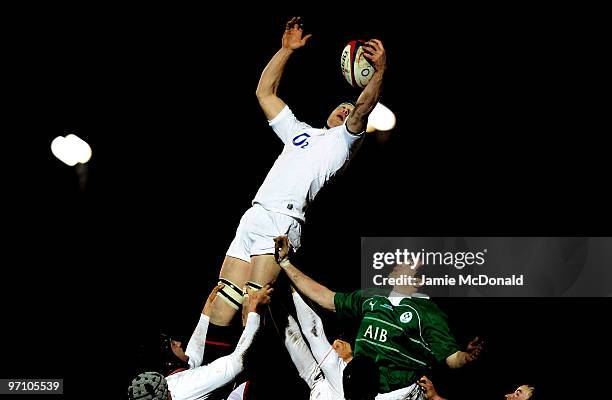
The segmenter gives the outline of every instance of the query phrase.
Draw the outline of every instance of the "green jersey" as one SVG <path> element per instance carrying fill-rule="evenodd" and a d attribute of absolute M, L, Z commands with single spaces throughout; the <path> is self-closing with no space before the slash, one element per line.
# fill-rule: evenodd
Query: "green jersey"
<path fill-rule="evenodd" d="M 434 362 L 441 361 L 460 350 L 448 327 L 446 315 L 426 296 L 421 295 L 409 297 L 387 297 L 379 291 L 360 291 L 349 293 L 336 293 L 334 300 L 336 312 L 340 318 L 360 318 L 361 322 L 354 347 L 354 356 L 361 355 L 374 359 L 380 370 L 380 392 L 384 393 L 408 386 L 427 373 Z"/>

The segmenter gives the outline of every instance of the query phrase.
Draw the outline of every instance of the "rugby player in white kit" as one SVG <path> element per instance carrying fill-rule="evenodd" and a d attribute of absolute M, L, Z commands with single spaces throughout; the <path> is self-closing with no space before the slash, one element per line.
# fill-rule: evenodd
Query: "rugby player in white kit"
<path fill-rule="evenodd" d="M 242 217 L 234 239 L 230 245 L 220 271 L 220 281 L 226 285 L 218 294 L 225 301 L 216 303 L 211 318 L 211 328 L 218 327 L 219 337 L 227 337 L 221 329 L 228 326 L 239 307 L 245 285 L 255 290 L 274 280 L 280 269 L 274 258 L 274 238 L 280 235 L 287 235 L 294 249 L 299 249 L 301 226 L 305 219 L 305 210 L 321 188 L 348 162 L 363 138 L 369 115 L 379 99 L 386 65 L 386 57 L 382 42 L 373 38 L 364 45 L 365 56 L 375 68 L 375 72 L 354 106 L 351 102 L 339 104 L 328 117 L 325 128 L 318 129 L 298 120 L 288 106 L 276 95 L 283 71 L 291 55 L 306 44 L 311 35 L 304 35 L 300 17 L 289 20 L 282 38 L 282 46 L 271 59 L 262 73 L 256 93 L 260 105 L 271 127 L 284 144 L 284 148 L 272 167 L 252 202 L 252 206 Z"/>
<path fill-rule="evenodd" d="M 285 330 L 285 345 L 295 366 L 298 370 L 299 375 L 311 389 L 310 400 L 341 400 L 345 399 L 343 384 L 343 372 L 347 366 L 353 359 L 353 353 L 351 344 L 338 338 L 331 345 L 326 336 L 321 318 L 306 303 L 298 293 L 291 287 L 293 299 L 299 324 L 290 314 L 288 318 L 288 324 Z M 420 392 L 413 387 L 406 387 L 387 393 L 375 395 L 375 400 L 408 400 L 419 399 Z"/>
<path fill-rule="evenodd" d="M 243 371 L 245 354 L 253 342 L 256 333 L 260 325 L 260 315 L 262 306 L 270 303 L 270 294 L 274 290 L 267 285 L 259 291 L 250 294 L 250 299 L 243 304 L 243 323 L 245 327 L 236 348 L 231 354 L 217 359 L 209 363 L 202 364 L 205 352 L 210 313 L 216 302 L 218 293 L 224 286 L 220 284 L 212 290 L 206 302 L 199 319 L 198 324 L 184 352 L 180 342 L 172 341 L 172 351 L 177 358 L 183 361 L 185 367 L 173 371 L 151 372 L 143 372 L 133 379 L 128 389 L 128 396 L 130 400 L 193 400 L 213 398 L 213 392 L 217 391 L 230 383 Z"/>

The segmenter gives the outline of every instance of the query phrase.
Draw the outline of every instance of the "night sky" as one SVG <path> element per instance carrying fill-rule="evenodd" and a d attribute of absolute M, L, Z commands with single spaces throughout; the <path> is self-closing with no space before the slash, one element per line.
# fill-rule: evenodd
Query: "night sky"
<path fill-rule="evenodd" d="M 64 377 L 66 397 L 85 398 L 84 391 L 101 378 L 104 382 L 94 393 L 111 392 L 110 398 L 121 398 L 136 366 L 135 348 L 164 330 L 190 335 L 241 217 L 282 147 L 258 106 L 254 92 L 262 69 L 278 47 L 287 15 L 245 16 L 209 15 L 205 23 L 184 11 L 154 18 L 120 18 L 104 31 L 88 17 L 30 41 L 29 53 L 39 64 L 27 63 L 22 94 L 32 108 L 19 108 L 29 118 L 10 126 L 12 134 L 30 145 L 29 160 L 10 169 L 18 184 L 9 197 L 3 303 L 5 344 L 2 349 L 2 377 Z M 389 55 L 382 102 L 397 114 L 397 127 L 388 134 L 369 135 L 347 170 L 321 192 L 309 210 L 296 265 L 332 289 L 346 291 L 359 287 L 359 243 L 362 236 L 548 236 L 603 235 L 608 230 L 610 195 L 605 189 L 605 150 L 588 114 L 596 110 L 583 90 L 590 76 L 576 71 L 588 63 L 587 52 L 569 31 L 560 32 L 542 23 L 543 17 L 513 19 L 494 12 L 487 18 L 453 18 L 450 11 L 401 17 L 372 13 L 365 24 L 327 14 L 305 14 L 305 30 L 314 34 L 310 42 L 290 59 L 278 93 L 300 119 L 320 127 L 336 104 L 359 95 L 341 77 L 339 62 L 343 46 L 352 39 L 381 38 Z M 462 345 L 475 335 L 485 336 L 489 349 L 479 364 L 455 373 L 440 369 L 432 377 L 442 395 L 455 399 L 496 399 L 523 383 L 539 385 L 544 399 L 566 391 L 576 378 L 595 374 L 606 334 L 597 319 L 610 312 L 608 299 L 438 299 Z M 53 157 L 48 146 L 55 136 L 75 133 L 92 145 L 93 157 L 87 165 L 87 185 L 80 191 L 76 172 Z M 305 386 L 291 367 L 280 341 L 270 335 L 270 373 L 306 394 Z M 323 313 L 331 339 L 339 330 L 333 314 Z"/>

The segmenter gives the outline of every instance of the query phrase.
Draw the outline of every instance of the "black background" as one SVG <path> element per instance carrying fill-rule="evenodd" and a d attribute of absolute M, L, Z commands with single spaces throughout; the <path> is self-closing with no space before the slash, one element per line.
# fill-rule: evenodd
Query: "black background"
<path fill-rule="evenodd" d="M 12 100 L 5 133 L 18 144 L 2 147 L 8 166 L 4 276 L 2 283 L 3 324 L 2 377 L 64 377 L 66 397 L 82 398 L 104 393 L 121 399 L 134 368 L 134 347 L 162 329 L 189 335 L 237 225 L 281 147 L 258 107 L 254 93 L 261 70 L 280 45 L 283 26 L 288 16 L 151 8 L 125 14 L 118 10 L 86 11 L 49 22 L 39 30 L 43 14 L 28 19 L 9 35 Z M 587 37 L 596 36 L 598 25 L 590 22 L 591 16 L 566 10 L 458 10 L 444 9 L 400 14 L 391 10 L 354 17 L 331 7 L 326 13 L 305 13 L 306 31 L 315 35 L 289 62 L 279 93 L 301 119 L 320 126 L 336 103 L 358 95 L 341 77 L 338 62 L 343 45 L 351 39 L 377 37 L 386 44 L 389 65 L 382 102 L 395 112 L 399 121 L 391 134 L 368 137 L 347 171 L 321 192 L 308 213 L 299 260 L 304 270 L 333 289 L 350 290 L 359 286 L 359 236 L 564 235 L 598 235 L 609 225 L 610 192 L 605 191 L 605 145 L 595 117 L 602 111 L 596 74 L 600 57 Z M 439 299 L 461 343 L 478 333 L 488 340 L 488 350 L 481 363 L 460 372 L 437 371 L 433 377 L 442 395 L 462 399 L 497 399 L 520 384 L 534 383 L 545 398 L 589 391 L 607 352 L 603 319 L 610 309 L 608 299 Z M 79 191 L 75 171 L 53 158 L 48 147 L 52 138 L 72 132 L 89 142 L 93 150 L 85 191 Z M 282 399 L 305 390 L 280 346 L 269 359 L 270 376 L 297 389 L 283 389 Z M 324 314 L 332 338 L 336 326 L 332 315 Z M 280 398 L 274 382 L 267 398 Z"/>

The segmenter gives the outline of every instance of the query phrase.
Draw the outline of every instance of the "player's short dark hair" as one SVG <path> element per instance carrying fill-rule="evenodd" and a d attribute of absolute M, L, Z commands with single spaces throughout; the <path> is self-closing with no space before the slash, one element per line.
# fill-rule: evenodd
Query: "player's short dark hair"
<path fill-rule="evenodd" d="M 351 100 L 347 100 L 342 102 L 337 106 L 335 107 L 337 108 L 343 104 L 349 104 L 353 106 L 354 107 L 356 107 L 356 103 L 355 102 Z"/>
<path fill-rule="evenodd" d="M 343 386 L 345 399 L 350 400 L 373 400 L 378 393 L 380 376 L 379 370 L 375 363 L 371 358 L 363 356 L 356 356 L 349 362 L 343 372 Z"/>

